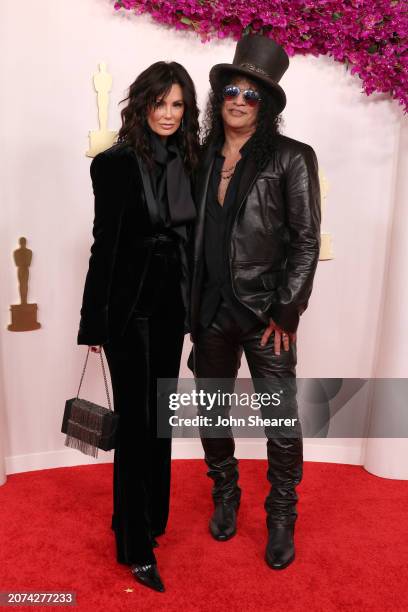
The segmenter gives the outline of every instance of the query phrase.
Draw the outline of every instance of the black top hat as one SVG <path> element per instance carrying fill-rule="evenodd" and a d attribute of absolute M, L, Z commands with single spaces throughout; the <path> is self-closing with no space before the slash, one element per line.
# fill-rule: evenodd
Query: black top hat
<path fill-rule="evenodd" d="M 232 74 L 239 74 L 261 82 L 274 92 L 276 100 L 278 104 L 278 114 L 282 111 L 286 105 L 286 96 L 284 91 L 278 83 L 289 66 L 289 58 L 285 50 L 273 40 L 264 36 L 258 35 L 246 35 L 238 41 L 234 57 L 232 64 L 218 64 L 212 67 L 209 77 L 212 88 L 214 89 L 221 74 L 228 72 Z"/>

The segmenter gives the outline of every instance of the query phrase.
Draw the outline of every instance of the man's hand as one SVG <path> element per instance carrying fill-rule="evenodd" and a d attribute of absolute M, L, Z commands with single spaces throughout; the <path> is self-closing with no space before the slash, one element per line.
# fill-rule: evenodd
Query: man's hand
<path fill-rule="evenodd" d="M 273 331 L 274 333 L 274 350 L 276 355 L 280 355 L 281 344 L 283 344 L 284 351 L 288 351 L 290 342 L 296 342 L 296 333 L 288 333 L 283 330 L 270 318 L 270 323 L 263 333 L 261 340 L 261 346 L 265 346 L 267 343 Z"/>

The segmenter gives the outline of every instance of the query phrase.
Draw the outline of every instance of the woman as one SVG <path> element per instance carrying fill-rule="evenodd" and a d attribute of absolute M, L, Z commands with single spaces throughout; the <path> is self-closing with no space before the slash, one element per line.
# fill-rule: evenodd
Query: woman
<path fill-rule="evenodd" d="M 122 123 L 117 144 L 95 157 L 90 167 L 95 200 L 94 238 L 84 292 L 78 343 L 88 345 L 95 353 L 104 348 L 111 375 L 115 410 L 120 414 L 118 438 L 114 458 L 114 508 L 111 525 L 116 536 L 117 561 L 129 565 L 136 580 L 158 591 L 164 591 L 153 550 L 158 545 L 155 539 L 165 532 L 169 508 L 171 433 L 165 438 L 157 437 L 157 399 L 156 382 L 158 378 L 177 378 L 186 326 L 187 268 L 185 246 L 195 214 L 190 187 L 190 175 L 196 163 L 198 143 L 198 112 L 194 84 L 185 69 L 178 63 L 157 62 L 141 73 L 130 87 L 126 107 L 121 111 Z M 161 428 L 165 428 L 167 402 L 163 398 Z"/>

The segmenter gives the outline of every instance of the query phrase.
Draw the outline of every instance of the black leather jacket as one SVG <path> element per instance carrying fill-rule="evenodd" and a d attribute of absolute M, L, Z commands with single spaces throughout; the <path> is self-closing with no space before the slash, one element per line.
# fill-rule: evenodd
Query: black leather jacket
<path fill-rule="evenodd" d="M 229 238 L 229 262 L 233 292 L 241 303 L 257 315 L 267 325 L 270 317 L 282 328 L 290 333 L 296 331 L 300 316 L 307 306 L 311 292 L 320 249 L 320 192 L 317 157 L 311 146 L 282 135 L 277 135 L 274 154 L 262 170 L 258 170 L 251 156 L 247 161 L 241 181 L 238 194 L 239 203 Z M 204 155 L 195 183 L 195 189 L 198 214 L 195 236 L 191 304 L 191 332 L 194 340 L 198 331 L 201 294 L 205 269 L 204 254 L 205 208 L 215 149 L 210 147 Z"/>

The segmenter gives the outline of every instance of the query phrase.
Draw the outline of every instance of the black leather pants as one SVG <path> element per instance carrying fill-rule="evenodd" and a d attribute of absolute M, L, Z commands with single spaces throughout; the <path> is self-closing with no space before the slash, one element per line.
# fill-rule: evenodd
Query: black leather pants
<path fill-rule="evenodd" d="M 233 392 L 234 384 L 244 350 L 256 391 L 273 393 L 284 385 L 286 395 L 285 406 L 285 414 L 298 419 L 296 395 L 296 345 L 292 343 L 288 352 L 281 349 L 280 355 L 274 354 L 273 334 L 266 346 L 260 347 L 260 341 L 266 325 L 261 324 L 244 333 L 235 321 L 226 303 L 222 301 L 212 323 L 208 328 L 201 328 L 194 346 L 194 371 L 199 388 L 212 392 L 219 386 L 219 379 L 230 379 L 223 382 L 222 392 Z M 267 477 L 271 485 L 271 490 L 265 501 L 265 508 L 267 512 L 267 523 L 278 520 L 289 522 L 296 520 L 297 515 L 296 506 L 298 499 L 295 487 L 301 482 L 303 465 L 303 444 L 301 428 L 300 423 L 288 438 L 266 429 L 268 465 Z M 206 460 L 209 470 L 208 474 L 214 481 L 213 496 L 215 500 L 230 500 L 239 503 L 241 493 L 237 484 L 238 478 L 237 460 L 234 456 L 235 445 L 231 430 L 226 428 L 224 438 L 205 437 L 204 429 L 200 432 Z M 262 410 L 262 417 L 276 417 L 273 407 L 268 407 L 269 414 Z M 229 410 L 223 406 L 215 409 L 224 416 L 228 415 Z"/>
<path fill-rule="evenodd" d="M 171 456 L 171 438 L 157 438 L 157 397 L 156 384 L 157 378 L 170 378 L 177 380 L 184 337 L 184 319 L 185 311 L 180 286 L 181 270 L 177 243 L 157 242 L 139 302 L 123 337 L 115 339 L 104 345 L 111 376 L 114 398 L 114 408 L 120 415 L 118 438 L 114 456 L 113 509 L 112 525 L 116 539 L 117 561 L 126 564 L 147 564 L 155 562 L 151 537 L 164 533 L 168 519 L 169 507 Z"/>

